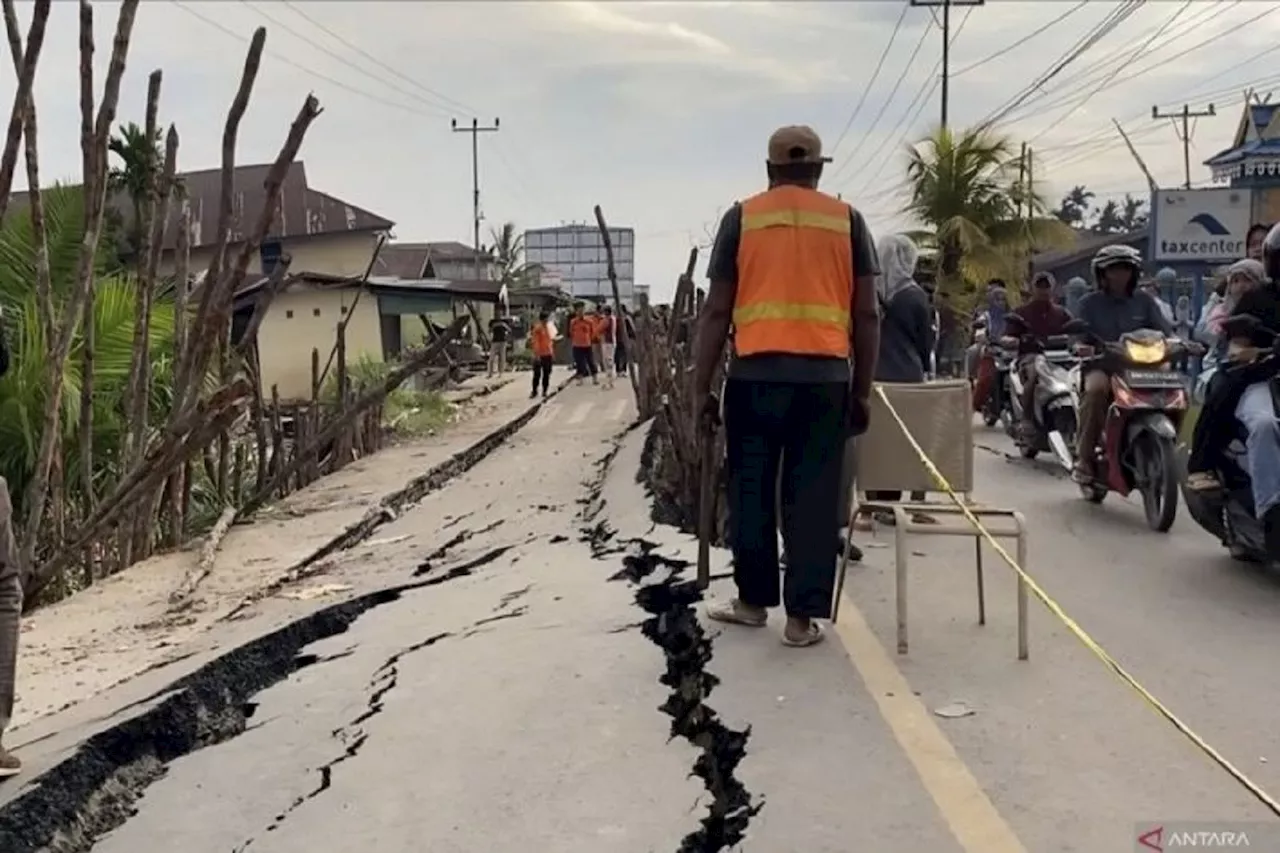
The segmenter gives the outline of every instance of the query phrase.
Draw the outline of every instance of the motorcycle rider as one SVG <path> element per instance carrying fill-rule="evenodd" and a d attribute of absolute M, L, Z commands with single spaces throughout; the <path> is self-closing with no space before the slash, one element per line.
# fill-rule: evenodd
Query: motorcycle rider
<path fill-rule="evenodd" d="M 1081 299 L 1079 316 L 1096 338 L 1107 343 L 1117 342 L 1122 335 L 1142 329 L 1154 329 L 1171 336 L 1172 329 L 1155 301 L 1148 295 L 1136 290 L 1142 267 L 1142 255 L 1128 245 L 1112 244 L 1100 249 L 1090 265 L 1098 289 Z M 1095 478 L 1096 465 L 1095 452 L 1104 426 L 1111 393 L 1110 378 L 1101 368 L 1091 366 L 1082 376 L 1075 481 L 1089 485 Z"/>
<path fill-rule="evenodd" d="M 1235 418 L 1245 430 L 1245 466 L 1251 485 L 1255 515 L 1262 523 L 1265 531 L 1267 552 L 1272 555 L 1280 554 L 1280 421 L 1277 417 L 1271 375 L 1260 377 L 1249 376 L 1250 384 L 1244 389 L 1234 410 Z M 1251 361 L 1260 350 L 1273 344 L 1272 334 L 1280 328 L 1280 223 L 1268 232 L 1262 247 L 1263 266 L 1270 282 L 1242 294 L 1231 317 L 1249 316 L 1257 320 L 1258 326 L 1245 341 L 1233 341 L 1238 361 Z"/>
<path fill-rule="evenodd" d="M 1064 334 L 1064 328 L 1072 316 L 1054 301 L 1055 279 L 1050 272 L 1042 272 L 1035 275 L 1032 283 L 1029 301 L 1014 311 L 1006 325 L 1019 334 L 1029 334 L 1041 340 L 1050 337 Z M 1034 440 L 1036 430 L 1033 410 L 1035 389 L 1037 378 L 1036 363 L 1037 353 L 1019 355 L 1017 367 L 1024 386 L 1021 400 L 1022 414 L 1019 428 L 1024 439 L 1028 441 Z M 1008 335 L 1001 341 L 1007 346 L 1016 346 L 1019 338 Z"/>
<path fill-rule="evenodd" d="M 1210 348 L 1205 357 L 1207 378 L 1204 382 L 1203 403 L 1192 434 L 1187 465 L 1186 487 L 1195 491 L 1214 491 L 1222 486 L 1215 473 L 1217 454 L 1229 444 L 1234 436 L 1234 413 L 1243 391 L 1251 382 L 1245 371 L 1230 369 L 1253 359 L 1258 352 L 1247 339 L 1230 338 L 1223 327 L 1225 320 L 1234 315 L 1243 298 L 1251 291 L 1265 286 L 1267 277 L 1263 263 L 1252 259 L 1236 261 L 1228 270 L 1224 295 L 1220 302 L 1211 308 L 1206 307 L 1206 315 L 1200 337 Z"/>

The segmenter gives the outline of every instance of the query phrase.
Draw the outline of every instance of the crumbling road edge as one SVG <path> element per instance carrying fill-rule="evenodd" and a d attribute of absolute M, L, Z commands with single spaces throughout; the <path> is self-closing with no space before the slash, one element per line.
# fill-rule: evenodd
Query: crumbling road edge
<path fill-rule="evenodd" d="M 653 544 L 642 539 L 620 541 L 604 520 L 598 519 L 605 507 L 601 492 L 612 463 L 629 429 L 600 462 L 600 471 L 582 508 L 582 536 L 598 559 L 621 553 L 623 566 L 609 580 L 625 580 L 636 586 L 635 601 L 649 616 L 640 625 L 641 633 L 664 652 L 665 671 L 658 681 L 672 691 L 660 710 L 671 718 L 671 737 L 682 737 L 701 751 L 691 772 L 703 781 L 711 799 L 700 827 L 684 837 L 676 853 L 718 853 L 742 843 L 751 819 L 765 806 L 763 800 L 756 800 L 734 773 L 745 755 L 751 726 L 738 730 L 729 728 L 705 701 L 720 681 L 706 669 L 712 657 L 712 639 L 701 626 L 695 607 L 704 598 L 695 581 L 681 578 L 691 563 L 657 554 Z"/>
<path fill-rule="evenodd" d="M 311 574 L 310 567 L 335 553 L 352 548 L 369 538 L 376 530 L 476 466 L 537 416 L 545 403 L 552 399 L 573 381 L 571 377 L 560 383 L 548 397 L 537 401 L 518 416 L 412 480 L 396 491 L 382 497 L 374 508 L 285 571 L 283 575 L 263 588 L 252 593 L 218 620 L 232 620 L 257 601 L 271 596 Z"/>
<path fill-rule="evenodd" d="M 134 706 L 155 702 L 153 706 L 90 737 L 68 757 L 32 781 L 33 787 L 0 809 L 0 851 L 7 853 L 87 853 L 102 835 L 124 823 L 134 813 L 134 805 L 147 786 L 164 776 L 169 761 L 241 735 L 257 708 L 251 697 L 303 668 L 344 656 L 340 654 L 324 658 L 299 653 L 308 645 L 345 632 L 364 614 L 416 590 L 439 585 L 470 574 L 482 563 L 474 559 L 464 565 L 328 606 L 227 652 Z M 444 638 L 435 635 L 392 656 L 392 666 L 399 657 Z"/>

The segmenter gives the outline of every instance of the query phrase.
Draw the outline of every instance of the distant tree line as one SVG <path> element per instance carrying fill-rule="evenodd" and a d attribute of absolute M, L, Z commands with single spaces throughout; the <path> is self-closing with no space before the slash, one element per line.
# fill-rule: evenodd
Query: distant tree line
<path fill-rule="evenodd" d="M 1100 206 L 1094 204 L 1095 194 L 1084 186 L 1077 185 L 1063 197 L 1058 208 L 1052 211 L 1052 215 L 1065 224 L 1074 228 L 1100 234 L 1116 234 L 1139 230 L 1149 224 L 1145 200 L 1126 194 L 1121 202 L 1111 198 Z"/>

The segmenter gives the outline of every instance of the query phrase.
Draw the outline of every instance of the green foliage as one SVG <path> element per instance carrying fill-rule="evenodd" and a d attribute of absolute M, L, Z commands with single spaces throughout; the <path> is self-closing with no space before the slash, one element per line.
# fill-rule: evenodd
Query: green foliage
<path fill-rule="evenodd" d="M 413 390 L 406 383 L 395 389 L 386 397 L 383 409 L 383 422 L 393 426 L 400 434 L 411 435 L 424 434 L 440 427 L 453 416 L 454 406 L 436 392 Z M 382 384 L 397 365 L 378 360 L 363 353 L 359 358 L 347 365 L 350 386 L 355 389 L 371 387 Z M 331 373 L 321 390 L 321 401 L 332 406 L 337 400 L 337 376 Z"/>
<path fill-rule="evenodd" d="M 1045 200 L 1025 185 L 1021 177 L 1013 142 L 984 128 L 954 131 L 942 128 L 908 150 L 908 174 L 910 198 L 906 211 L 925 228 L 911 236 L 925 248 L 937 248 L 939 286 L 951 294 L 954 305 L 969 308 L 989 277 L 1001 277 L 1013 284 L 1026 278 L 1026 262 L 1034 251 L 1069 245 L 1075 236 L 1069 227 L 1048 213 Z"/>
<path fill-rule="evenodd" d="M 9 371 L 0 381 L 0 475 L 5 477 L 16 503 L 20 501 L 34 468 L 39 445 L 39 431 L 49 391 L 48 374 L 51 342 L 47 340 L 35 295 L 34 240 L 29 216 L 19 210 L 0 226 L 0 304 L 12 357 Z M 136 281 L 123 275 L 104 276 L 109 259 L 100 261 L 92 317 L 95 332 L 93 457 L 95 461 L 95 482 L 101 487 L 118 475 L 120 443 L 126 427 L 122 403 L 130 372 L 135 319 Z M 83 195 L 79 187 L 55 187 L 42 193 L 54 298 L 59 311 L 74 288 L 83 223 Z M 76 496 L 80 487 L 81 448 L 79 439 L 83 346 L 83 334 L 78 330 L 63 373 L 61 427 L 63 434 L 62 457 L 69 496 Z M 153 423 L 165 416 L 172 393 L 172 366 L 173 304 L 160 301 L 155 304 L 151 327 Z"/>

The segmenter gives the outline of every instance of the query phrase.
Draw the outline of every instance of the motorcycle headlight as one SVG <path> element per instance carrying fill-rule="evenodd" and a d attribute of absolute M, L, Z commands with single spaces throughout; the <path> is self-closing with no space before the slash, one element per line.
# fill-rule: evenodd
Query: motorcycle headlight
<path fill-rule="evenodd" d="M 1165 361 L 1167 351 L 1165 341 L 1150 343 L 1142 343 L 1131 341 L 1125 343 L 1125 353 L 1128 360 L 1136 364 L 1150 365 Z"/>

